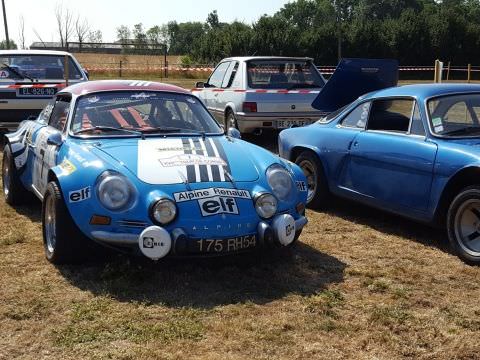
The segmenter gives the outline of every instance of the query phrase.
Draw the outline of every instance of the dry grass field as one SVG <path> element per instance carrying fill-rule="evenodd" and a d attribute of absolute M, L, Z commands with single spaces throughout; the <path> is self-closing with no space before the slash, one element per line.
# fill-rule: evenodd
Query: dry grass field
<path fill-rule="evenodd" d="M 449 252 L 446 235 L 441 231 L 339 199 L 333 199 L 327 212 L 307 211 L 309 222 L 293 252 L 201 260 L 165 260 L 157 263 L 116 254 L 99 254 L 84 265 L 54 267 L 43 256 L 39 203 L 17 208 L 7 206 L 1 196 L 0 204 L 0 359 L 296 359 L 480 359 L 480 267 L 467 266 Z M 190 88 L 194 80 L 173 80 L 178 85 Z M 248 139 L 268 145 L 274 137 Z"/>
<path fill-rule="evenodd" d="M 0 359 L 342 359 L 480 359 L 480 268 L 468 266 L 449 253 L 445 234 L 403 219 L 337 199 L 332 199 L 331 209 L 326 212 L 307 211 L 310 222 L 293 252 L 251 257 L 247 256 L 205 260 L 170 260 L 157 263 L 114 254 L 98 256 L 83 266 L 52 266 L 43 257 L 39 204 L 15 208 L 8 207 L 1 198 L 0 210 Z"/>

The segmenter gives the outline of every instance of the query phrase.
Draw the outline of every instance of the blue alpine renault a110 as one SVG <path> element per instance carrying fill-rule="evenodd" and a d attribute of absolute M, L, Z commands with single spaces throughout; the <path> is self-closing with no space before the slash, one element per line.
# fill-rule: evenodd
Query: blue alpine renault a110
<path fill-rule="evenodd" d="M 328 194 L 334 194 L 351 199 L 420 221 L 446 227 L 452 248 L 464 261 L 480 264 L 480 86 L 465 84 L 430 84 L 404 86 L 385 89 L 365 95 L 349 105 L 305 128 L 293 128 L 281 132 L 279 138 L 279 150 L 282 157 L 295 162 L 301 167 L 307 177 L 308 189 L 308 205 L 313 208 L 328 206 Z"/>
<path fill-rule="evenodd" d="M 306 178 L 298 166 L 256 146 L 238 139 L 238 131 L 231 128 L 226 136 L 198 98 L 178 87 L 143 81 L 95 81 L 72 86 L 60 91 L 35 121 L 24 121 L 16 132 L 6 135 L 3 165 L 3 191 L 7 203 L 14 205 L 26 200 L 30 191 L 43 201 L 42 212 L 44 246 L 47 259 L 56 264 L 79 261 L 90 240 L 157 260 L 168 255 L 217 255 L 251 250 L 262 247 L 289 246 L 297 240 L 307 220 L 304 215 L 307 193 Z"/>

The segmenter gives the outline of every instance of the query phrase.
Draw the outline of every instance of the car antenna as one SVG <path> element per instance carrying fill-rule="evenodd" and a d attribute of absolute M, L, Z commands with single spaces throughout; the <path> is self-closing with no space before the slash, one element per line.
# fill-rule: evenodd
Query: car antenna
<path fill-rule="evenodd" d="M 186 187 L 188 191 L 192 191 L 190 184 L 188 181 L 188 180 L 180 170 L 177 170 L 177 171 L 179 175 Z"/>
<path fill-rule="evenodd" d="M 236 183 L 235 182 L 231 174 L 227 171 L 225 167 L 223 167 L 225 177 L 230 181 L 228 182 L 231 182 L 234 188 L 237 189 Z"/>

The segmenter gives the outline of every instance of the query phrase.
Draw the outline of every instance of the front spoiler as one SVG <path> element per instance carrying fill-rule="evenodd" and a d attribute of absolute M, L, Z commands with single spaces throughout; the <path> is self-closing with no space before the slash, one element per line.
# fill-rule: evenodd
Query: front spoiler
<path fill-rule="evenodd" d="M 138 247 L 139 238 L 139 234 L 123 233 L 118 233 L 103 231 L 93 231 L 91 234 L 95 241 L 109 245 L 127 247 Z M 297 232 L 303 229 L 303 228 L 308 222 L 305 216 L 300 216 L 295 222 L 295 228 Z M 263 234 L 259 233 L 260 242 L 263 243 Z"/>

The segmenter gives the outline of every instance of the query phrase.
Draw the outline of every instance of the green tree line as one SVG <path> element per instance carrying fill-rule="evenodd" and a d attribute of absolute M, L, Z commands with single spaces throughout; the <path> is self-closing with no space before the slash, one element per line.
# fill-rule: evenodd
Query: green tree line
<path fill-rule="evenodd" d="M 142 24 L 138 24 L 130 31 L 125 25 L 117 29 L 118 40 L 130 39 L 141 44 L 165 44 L 170 55 L 187 55 L 188 61 L 199 63 L 214 63 L 225 57 L 251 55 L 309 56 L 314 58 L 317 64 L 336 64 L 340 57 L 397 58 L 402 65 L 419 65 L 430 64 L 437 58 L 457 64 L 478 63 L 480 52 L 480 0 L 474 0 L 311 0 L 299 0 L 287 4 L 272 15 L 264 15 L 251 25 L 236 21 L 229 23 L 220 22 L 216 10 L 209 14 L 205 22 L 170 23 L 144 30 Z"/>

